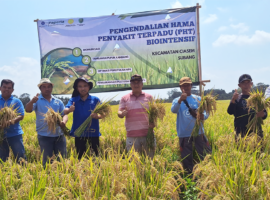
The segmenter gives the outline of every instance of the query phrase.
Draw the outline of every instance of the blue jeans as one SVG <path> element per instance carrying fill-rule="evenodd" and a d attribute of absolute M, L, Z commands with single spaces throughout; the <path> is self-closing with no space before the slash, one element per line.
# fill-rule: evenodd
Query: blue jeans
<path fill-rule="evenodd" d="M 14 156 L 15 157 L 17 162 L 19 161 L 19 158 L 22 158 L 26 160 L 25 149 L 23 143 L 23 139 L 21 134 L 13 137 L 5 138 L 0 146 L 0 159 L 5 162 L 9 156 L 9 148 L 11 148 L 13 152 Z"/>
<path fill-rule="evenodd" d="M 38 135 L 38 139 L 41 150 L 41 151 L 43 154 L 43 166 L 45 166 L 47 161 L 53 156 L 54 153 L 56 156 L 61 153 L 62 157 L 66 157 L 66 139 L 64 135 L 63 135 L 56 137 L 49 137 Z"/>

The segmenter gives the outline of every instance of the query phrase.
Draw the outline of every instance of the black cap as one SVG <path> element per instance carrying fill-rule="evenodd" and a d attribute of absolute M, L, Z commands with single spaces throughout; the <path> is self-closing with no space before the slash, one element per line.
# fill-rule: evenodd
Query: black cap
<path fill-rule="evenodd" d="M 248 74 L 244 74 L 240 76 L 239 79 L 239 83 L 240 83 L 247 80 L 252 81 L 252 79 L 250 75 Z"/>
<path fill-rule="evenodd" d="M 132 76 L 130 80 L 130 82 L 135 81 L 142 81 L 142 77 L 138 74 L 136 74 Z"/>
<path fill-rule="evenodd" d="M 72 94 L 72 97 L 75 97 L 80 95 L 78 89 L 77 91 L 77 86 L 79 81 L 85 81 L 89 86 L 89 92 L 93 87 L 93 83 L 92 82 L 88 82 L 90 81 L 84 77 L 80 77 L 76 79 L 73 86 L 74 90 Z"/>

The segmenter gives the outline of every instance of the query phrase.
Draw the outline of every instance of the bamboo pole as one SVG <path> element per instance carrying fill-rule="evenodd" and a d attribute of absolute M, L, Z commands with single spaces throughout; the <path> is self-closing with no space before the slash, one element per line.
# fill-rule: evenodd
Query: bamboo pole
<path fill-rule="evenodd" d="M 203 81 L 202 83 L 201 62 L 201 55 L 200 40 L 200 33 L 199 18 L 199 8 L 201 8 L 201 7 L 198 2 L 196 5 L 196 10 L 197 20 L 196 18 L 197 26 L 197 39 L 198 55 L 198 63 L 199 79 L 199 86 L 200 96 L 202 93 L 202 87 Z"/>

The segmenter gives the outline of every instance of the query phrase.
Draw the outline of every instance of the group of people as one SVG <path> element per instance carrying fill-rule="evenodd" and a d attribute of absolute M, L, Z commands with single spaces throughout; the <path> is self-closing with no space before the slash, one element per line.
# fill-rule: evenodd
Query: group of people
<path fill-rule="evenodd" d="M 80 160 L 87 150 L 87 142 L 96 156 L 99 154 L 99 137 L 101 136 L 99 122 L 104 116 L 92 112 L 101 99 L 88 93 L 93 88 L 93 84 L 83 77 L 76 79 L 73 86 L 74 90 L 71 98 L 65 107 L 62 101 L 52 96 L 53 84 L 50 80 L 46 78 L 42 79 L 38 85 L 41 93 L 33 97 L 25 107 L 25 111 L 29 113 L 35 110 L 36 116 L 36 129 L 38 136 L 38 140 L 43 157 L 43 165 L 46 166 L 46 164 L 54 154 L 66 157 L 66 140 L 60 127 L 65 127 L 68 120 L 68 114 L 73 112 L 73 124 L 70 132 L 70 136 L 75 137 L 75 145 L 78 156 Z M 211 153 L 211 148 L 206 136 L 203 128 L 199 130 L 199 135 L 195 137 L 191 137 L 192 131 L 198 117 L 201 120 L 206 120 L 209 115 L 205 113 L 197 115 L 197 111 L 201 97 L 191 93 L 192 85 L 192 80 L 188 77 L 182 77 L 179 82 L 179 87 L 182 92 L 181 96 L 173 100 L 171 108 L 171 112 L 177 114 L 176 126 L 183 166 L 188 173 L 192 173 L 194 165 L 193 160 L 193 145 L 202 161 L 207 153 Z M 147 134 L 149 128 L 153 128 L 157 125 L 148 122 L 148 117 L 145 109 L 153 98 L 150 94 L 143 92 L 143 78 L 139 75 L 135 73 L 130 80 L 131 92 L 122 97 L 120 103 L 118 113 L 118 118 L 125 118 L 125 125 L 127 134 L 126 141 L 126 148 L 128 152 L 132 149 L 153 158 L 155 153 L 156 142 L 154 142 L 154 148 L 149 148 L 147 144 Z M 8 127 L 0 127 L 5 130 L 5 136 L 4 140 L 0 145 L 0 159 L 5 162 L 9 155 L 9 148 L 11 148 L 17 161 L 21 158 L 26 159 L 22 136 L 23 132 L 19 122 L 24 119 L 24 108 L 22 102 L 11 95 L 14 90 L 14 82 L 7 79 L 1 81 L 0 109 L 6 106 L 14 105 L 20 114 L 12 121 Z M 248 120 L 256 115 L 264 120 L 267 116 L 267 111 L 263 110 L 257 113 L 253 112 L 249 114 L 246 105 L 246 100 L 249 96 L 252 88 L 252 79 L 249 74 L 240 75 L 238 87 L 243 91 L 240 95 L 236 89 L 228 108 L 228 113 L 235 116 L 234 124 L 237 136 L 245 137 L 250 132 L 247 128 Z M 62 120 L 54 133 L 50 131 L 44 119 L 44 115 L 51 107 L 54 111 L 62 114 Z M 92 119 L 91 126 L 85 130 L 79 137 L 74 134 L 75 130 L 91 115 Z M 270 97 L 270 86 L 266 91 L 266 97 Z M 259 127 L 258 135 L 263 137 L 262 128 Z"/>

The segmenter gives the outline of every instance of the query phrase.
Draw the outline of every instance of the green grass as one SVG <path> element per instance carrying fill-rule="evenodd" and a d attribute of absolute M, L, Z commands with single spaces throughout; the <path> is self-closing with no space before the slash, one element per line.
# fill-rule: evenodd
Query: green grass
<path fill-rule="evenodd" d="M 21 124 L 24 131 L 23 135 L 28 161 L 27 165 L 17 165 L 12 157 L 5 163 L 0 164 L 0 199 L 196 199 L 270 199 L 270 122 L 268 118 L 263 127 L 265 138 L 261 148 L 252 138 L 245 142 L 235 143 L 233 131 L 233 117 L 228 115 L 226 111 L 229 101 L 218 101 L 218 109 L 215 115 L 206 120 L 205 125 L 206 132 L 213 149 L 212 155 L 208 156 L 204 161 L 196 166 L 196 184 L 185 177 L 182 168 L 175 123 L 176 115 L 170 112 L 170 104 L 166 104 L 166 115 L 163 122 L 158 121 L 158 125 L 155 131 L 157 142 L 156 155 L 152 161 L 133 152 L 129 154 L 125 154 L 125 144 L 126 134 L 124 124 L 124 120 L 117 117 L 118 106 L 113 106 L 113 116 L 101 122 L 100 157 L 92 157 L 89 152 L 83 160 L 78 161 L 74 153 L 74 138 L 67 138 L 67 144 L 68 158 L 53 162 L 43 169 L 40 150 L 35 129 L 35 113 L 27 114 Z M 71 128 L 73 115 L 69 115 L 68 127 Z"/>

